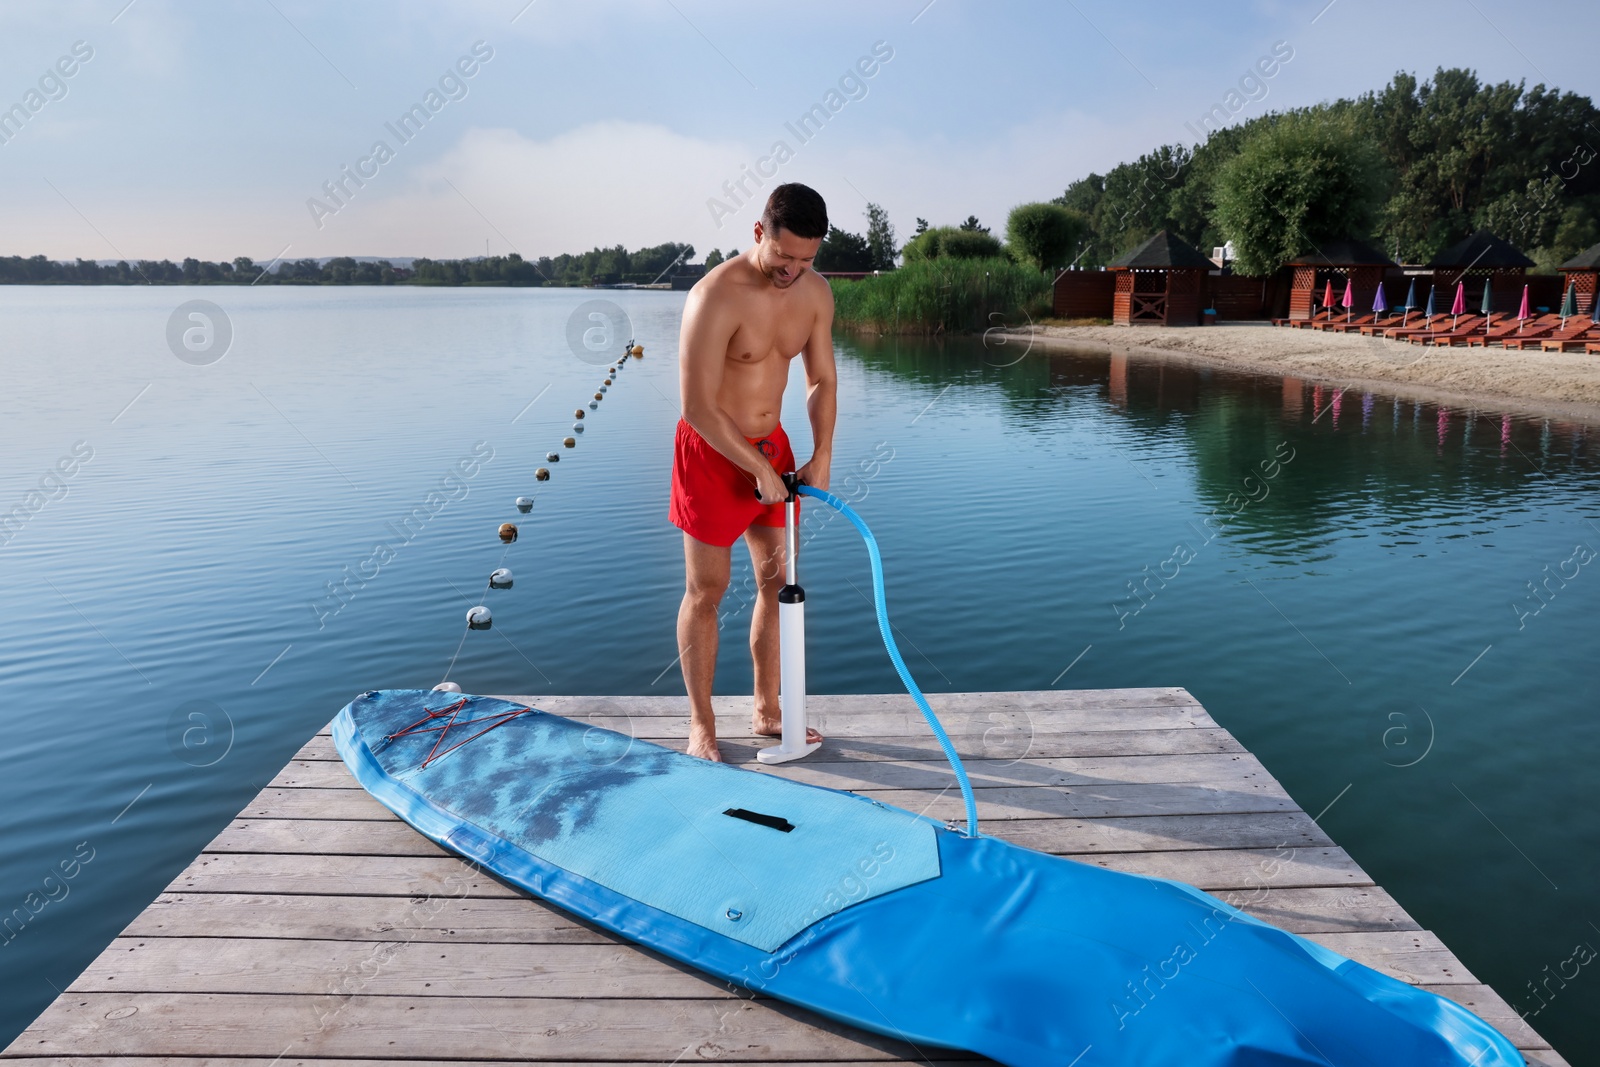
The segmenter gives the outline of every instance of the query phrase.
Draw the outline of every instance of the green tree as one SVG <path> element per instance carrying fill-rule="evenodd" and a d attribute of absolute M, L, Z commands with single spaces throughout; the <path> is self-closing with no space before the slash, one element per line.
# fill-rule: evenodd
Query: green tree
<path fill-rule="evenodd" d="M 869 202 L 866 208 L 868 223 L 865 239 L 867 246 L 871 265 L 868 269 L 884 271 L 895 269 L 896 248 L 894 229 L 890 222 L 886 211 L 880 205 Z"/>
<path fill-rule="evenodd" d="M 986 234 L 990 232 L 988 227 L 982 226 L 975 215 L 969 215 L 967 219 L 961 223 L 959 228 L 964 231 L 973 232 L 978 232 Z"/>
<path fill-rule="evenodd" d="M 954 227 L 934 227 L 913 238 L 901 251 L 906 262 L 948 258 L 962 259 L 999 257 L 1003 255 L 1000 241 L 984 230 L 971 230 Z"/>
<path fill-rule="evenodd" d="M 871 252 L 866 237 L 842 230 L 835 226 L 830 225 L 827 235 L 823 240 L 813 264 L 817 271 L 869 271 L 874 269 Z"/>
<path fill-rule="evenodd" d="M 1376 149 L 1347 123 L 1320 113 L 1279 115 L 1278 120 L 1259 129 L 1244 144 L 1237 155 L 1219 168 L 1215 180 L 1216 222 L 1237 249 L 1236 269 L 1241 273 L 1256 276 L 1271 274 L 1290 258 L 1331 240 L 1369 235 L 1384 189 L 1384 162 Z"/>
<path fill-rule="evenodd" d="M 721 264 L 725 260 L 720 250 L 713 248 L 705 257 L 704 265 L 707 271 Z"/>
<path fill-rule="evenodd" d="M 1082 213 L 1052 203 L 1028 203 L 1013 208 L 1008 217 L 1006 231 L 1008 244 L 1021 259 L 1041 270 L 1064 267 L 1071 262 L 1089 231 L 1089 221 Z"/>

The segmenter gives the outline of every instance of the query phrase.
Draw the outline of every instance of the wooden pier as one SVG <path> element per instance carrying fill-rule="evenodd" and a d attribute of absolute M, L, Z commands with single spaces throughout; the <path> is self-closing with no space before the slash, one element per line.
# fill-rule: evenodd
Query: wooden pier
<path fill-rule="evenodd" d="M 144 1067 L 150 1065 L 372 1067 L 390 1063 L 678 1064 L 687 1061 L 846 1065 L 974 1062 L 972 1055 L 910 1047 L 717 982 L 510 889 L 422 837 L 373 800 L 347 772 L 324 729 L 3 1054 L 7 1067 L 70 1061 L 83 1067 Z M 929 695 L 969 768 L 986 833 L 1116 870 L 1180 879 L 1367 965 L 1466 1005 L 1506 1034 L 1533 1064 L 1565 1065 L 1503 999 L 1477 980 L 1322 831 L 1251 754 L 1181 688 Z M 807 760 L 767 768 L 755 762 L 747 698 L 716 697 L 723 756 L 752 770 L 852 791 L 947 820 L 962 818 L 961 797 L 911 698 L 902 694 L 809 696 L 812 720 L 829 742 Z M 683 697 L 508 697 L 681 749 L 687 737 L 687 702 Z"/>

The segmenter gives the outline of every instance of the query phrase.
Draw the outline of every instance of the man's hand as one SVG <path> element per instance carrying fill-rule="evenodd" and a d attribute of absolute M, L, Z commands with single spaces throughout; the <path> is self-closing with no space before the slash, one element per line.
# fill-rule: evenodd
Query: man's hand
<path fill-rule="evenodd" d="M 781 475 L 769 465 L 765 465 L 763 469 L 756 474 L 758 499 L 764 504 L 780 503 L 786 500 L 788 496 L 788 491 Z"/>
<path fill-rule="evenodd" d="M 831 456 L 821 453 L 814 453 L 811 459 L 796 472 L 799 480 L 820 490 L 827 490 L 829 486 L 829 477 L 831 461 Z"/>

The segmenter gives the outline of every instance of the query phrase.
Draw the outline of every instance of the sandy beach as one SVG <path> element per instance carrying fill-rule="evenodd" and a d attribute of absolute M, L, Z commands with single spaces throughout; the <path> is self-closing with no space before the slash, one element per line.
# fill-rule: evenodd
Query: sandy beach
<path fill-rule="evenodd" d="M 1476 348 L 1419 346 L 1376 338 L 1279 327 L 1254 322 L 1190 328 L 1090 326 L 1033 326 L 1035 344 L 1104 350 L 1190 361 L 1272 375 L 1287 375 L 1411 399 L 1600 423 L 1600 355 Z"/>

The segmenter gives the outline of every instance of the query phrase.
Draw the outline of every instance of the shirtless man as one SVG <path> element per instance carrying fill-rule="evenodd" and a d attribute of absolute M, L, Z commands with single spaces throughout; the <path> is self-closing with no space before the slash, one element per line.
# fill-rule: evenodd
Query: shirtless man
<path fill-rule="evenodd" d="M 749 635 L 754 668 L 753 733 L 774 736 L 781 734 L 778 593 L 785 581 L 784 504 L 787 492 L 780 474 L 796 469 L 800 482 L 827 489 L 836 411 L 836 370 L 831 339 L 833 300 L 829 284 L 809 268 L 828 228 L 823 198 L 805 185 L 790 183 L 774 189 L 754 230 L 754 247 L 712 269 L 688 294 L 680 335 L 681 420 L 677 423 L 669 520 L 684 531 L 686 587 L 677 622 L 678 647 L 691 710 L 688 754 L 720 762 L 711 699 L 718 648 L 718 609 L 729 581 L 731 545 L 743 534 L 759 586 Z M 811 460 L 798 468 L 779 418 L 792 358 L 800 354 L 808 382 L 807 407 L 815 444 Z M 807 741 L 821 741 L 820 734 L 808 729 Z"/>

